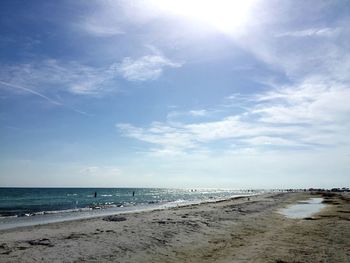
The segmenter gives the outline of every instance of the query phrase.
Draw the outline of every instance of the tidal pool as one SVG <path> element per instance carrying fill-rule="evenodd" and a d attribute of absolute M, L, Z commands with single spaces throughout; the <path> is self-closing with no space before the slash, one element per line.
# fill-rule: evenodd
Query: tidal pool
<path fill-rule="evenodd" d="M 279 214 L 280 213 L 289 218 L 292 218 L 296 219 L 301 218 L 310 217 L 314 214 L 320 212 L 320 210 L 324 208 L 326 205 L 322 203 L 323 199 L 324 198 L 311 198 L 311 199 L 303 201 L 301 201 L 294 205 L 292 205 L 286 208 L 279 210 Z"/>

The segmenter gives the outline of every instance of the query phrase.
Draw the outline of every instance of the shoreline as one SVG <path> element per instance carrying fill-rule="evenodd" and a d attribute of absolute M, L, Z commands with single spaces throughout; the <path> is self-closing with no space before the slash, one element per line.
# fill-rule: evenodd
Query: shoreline
<path fill-rule="evenodd" d="M 225 198 L 218 198 L 208 199 L 201 201 L 183 200 L 183 202 L 178 202 L 174 201 L 158 204 L 139 205 L 126 207 L 107 208 L 99 209 L 92 209 L 87 210 L 83 209 L 79 209 L 75 211 L 70 211 L 62 210 L 55 212 L 50 211 L 42 214 L 40 213 L 33 215 L 20 217 L 16 216 L 0 217 L 0 231 L 3 230 L 25 227 L 35 226 L 80 220 L 88 219 L 101 218 L 106 216 L 128 214 L 144 212 L 167 209 L 170 209 L 174 207 L 182 207 L 227 201 L 247 197 L 262 195 L 267 193 L 257 193 L 259 194 L 243 195 L 236 195 Z"/>
<path fill-rule="evenodd" d="M 0 262 L 48 262 L 52 261 L 77 262 L 207 262 L 289 262 L 350 262 L 350 249 L 347 245 L 350 241 L 350 196 L 339 194 L 324 197 L 327 207 L 311 218 L 299 219 L 290 219 L 278 213 L 279 209 L 309 198 L 323 196 L 300 192 L 298 193 L 277 193 L 257 195 L 248 199 L 244 197 L 159 210 L 139 212 L 41 225 L 22 227 L 4 230 L 0 230 Z"/>
<path fill-rule="evenodd" d="M 63 217 L 67 220 L 102 215 L 138 210 L 147 210 L 150 208 L 164 207 L 187 203 L 198 203 L 212 200 L 225 199 L 233 196 L 244 195 L 250 195 L 264 192 L 265 190 L 246 190 L 224 189 L 210 189 L 204 188 L 192 189 L 142 188 L 137 189 L 133 188 L 108 188 L 104 189 L 88 188 L 11 188 L 1 188 L 0 205 L 0 227 L 4 222 L 9 222 L 13 217 L 17 221 L 35 221 L 33 218 L 26 220 L 26 218 L 34 217 L 44 221 L 48 218 L 50 222 L 57 221 L 54 217 Z M 94 198 L 94 192 L 98 194 Z"/>

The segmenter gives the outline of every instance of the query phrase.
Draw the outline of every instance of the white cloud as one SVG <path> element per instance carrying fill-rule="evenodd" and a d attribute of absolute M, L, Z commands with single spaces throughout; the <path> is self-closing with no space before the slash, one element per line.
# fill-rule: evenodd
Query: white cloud
<path fill-rule="evenodd" d="M 287 137 L 299 132 L 299 128 L 294 126 L 288 127 L 274 127 L 270 125 L 264 125 L 260 123 L 251 123 L 243 121 L 239 116 L 230 116 L 218 121 L 185 124 L 178 124 L 175 127 L 168 123 L 158 123 L 147 128 L 141 128 L 135 127 L 129 124 L 118 124 L 117 127 L 124 135 L 138 140 L 150 143 L 158 148 L 151 147 L 150 152 L 167 153 L 186 153 L 187 151 L 196 152 L 205 150 L 208 143 L 228 140 L 239 144 L 243 144 L 247 148 L 246 144 L 257 145 L 256 138 L 270 138 L 269 145 L 283 145 L 284 142 L 286 146 L 297 145 L 289 140 L 278 137 Z M 225 150 L 224 146 L 221 150 Z M 302 144 L 298 143 L 299 147 Z"/>
<path fill-rule="evenodd" d="M 121 170 L 119 167 L 113 166 L 86 166 L 88 167 L 81 168 L 79 172 L 81 174 L 88 176 L 95 176 L 103 178 L 108 177 L 118 176 L 121 174 Z"/>
<path fill-rule="evenodd" d="M 350 106 L 348 102 L 350 99 L 350 88 L 341 83 L 331 82 L 328 83 L 324 80 L 319 81 L 307 79 L 301 83 L 278 89 L 273 90 L 259 97 L 258 100 L 266 102 L 257 106 L 253 113 L 259 113 L 262 117 L 262 121 L 274 123 L 310 123 L 314 124 L 327 123 L 337 123 L 350 120 Z"/>
<path fill-rule="evenodd" d="M 112 25 L 103 25 L 96 23 L 87 22 L 80 25 L 80 27 L 86 32 L 94 36 L 99 37 L 110 37 L 122 34 L 124 34 L 124 32 L 117 27 Z"/>
<path fill-rule="evenodd" d="M 154 80 L 160 77 L 165 67 L 176 68 L 183 66 L 181 63 L 177 63 L 172 61 L 165 57 L 160 55 L 148 55 L 135 59 L 128 57 L 124 58 L 121 64 L 119 64 L 118 69 L 119 73 L 126 79 L 132 81 L 139 81 Z"/>
<path fill-rule="evenodd" d="M 43 99 L 54 105 L 66 108 L 73 111 L 83 115 L 89 116 L 93 116 L 92 115 L 88 113 L 67 105 L 63 102 L 56 100 L 53 99 L 45 95 L 44 94 L 34 90 L 14 84 L 1 81 L 0 82 L 0 88 L 4 87 L 11 88 L 11 90 L 19 90 L 19 91 L 28 93 L 34 95 Z"/>
<path fill-rule="evenodd" d="M 122 27 L 125 22 L 125 18 L 121 9 L 122 5 L 121 1 L 116 2 L 112 1 L 99 1 L 95 2 L 90 2 L 91 12 L 87 11 L 78 16 L 72 21 L 68 21 L 70 28 L 76 31 L 80 34 L 91 35 L 89 36 L 96 37 L 105 38 L 117 36 L 125 33 Z"/>
<path fill-rule="evenodd" d="M 112 91 L 116 91 L 117 87 L 114 80 L 119 74 L 129 80 L 137 80 L 141 81 L 155 79 L 161 75 L 165 67 L 180 67 L 181 64 L 173 62 L 166 58 L 160 55 L 145 56 L 135 60 L 125 57 L 121 63 L 114 63 L 108 66 L 102 67 L 95 67 L 89 66 L 73 61 L 63 61 L 52 59 L 48 59 L 27 63 L 8 65 L 1 65 L 0 70 L 0 81 L 2 81 L 3 85 L 15 92 L 20 93 L 28 92 L 34 94 L 54 103 L 60 103 L 43 94 L 47 91 L 51 92 L 62 91 L 68 92 L 72 94 L 90 96 L 100 96 Z"/>
<path fill-rule="evenodd" d="M 246 143 L 250 146 L 303 146 L 305 145 L 295 142 L 295 141 L 282 138 L 278 137 L 264 136 L 256 136 L 258 137 L 253 137 L 241 140 Z"/>
<path fill-rule="evenodd" d="M 226 146 L 220 146 L 221 151 L 228 149 L 230 145 L 234 145 L 235 150 L 246 148 L 267 147 L 275 146 L 284 149 L 293 148 L 313 149 L 321 147 L 336 147 L 349 144 L 350 124 L 350 88 L 344 84 L 322 78 L 313 77 L 298 83 L 273 88 L 266 92 L 246 98 L 250 104 L 243 112 L 237 115 L 231 115 L 212 121 L 206 121 L 186 123 L 168 121 L 164 123 L 156 122 L 145 128 L 136 127 L 129 124 L 122 124 L 116 125 L 125 136 L 153 144 L 148 150 L 160 154 L 176 154 L 199 151 L 207 148 L 210 143 L 226 142 Z M 176 114 L 177 119 L 184 115 Z"/>
<path fill-rule="evenodd" d="M 138 128 L 133 126 L 129 124 L 117 124 L 117 128 L 118 128 L 129 137 L 137 139 L 146 142 L 157 145 L 161 145 L 164 149 L 168 149 L 172 151 L 176 151 L 195 147 L 196 142 L 192 140 L 191 134 L 187 131 L 183 129 L 179 128 L 171 127 L 164 124 L 157 123 L 152 125 L 147 129 Z"/>
<path fill-rule="evenodd" d="M 213 115 L 218 112 L 216 110 L 212 110 L 200 109 L 202 110 L 197 110 L 179 111 L 175 110 L 167 113 L 167 117 L 166 117 L 169 123 L 176 123 L 178 119 L 179 120 L 180 120 L 185 117 L 197 118 L 200 117 L 207 117 Z M 170 109 L 175 108 L 173 107 L 169 107 Z"/>
<path fill-rule="evenodd" d="M 208 115 L 208 111 L 203 109 L 201 110 L 193 110 L 189 111 L 189 114 L 196 117 L 197 116 L 204 116 Z"/>
<path fill-rule="evenodd" d="M 50 59 L 39 61 L 34 61 L 30 63 L 11 65 L 2 65 L 0 72 L 0 79 L 5 82 L 15 85 L 26 87 L 32 90 L 39 91 L 48 90 L 52 91 L 56 89 L 59 90 L 63 90 L 74 94 L 87 95 L 98 95 L 106 90 L 105 82 L 115 77 L 116 73 L 114 72 L 112 67 L 106 68 L 95 68 L 84 65 L 74 61 L 66 62 Z"/>
<path fill-rule="evenodd" d="M 280 33 L 275 36 L 279 37 L 325 37 L 332 37 L 338 33 L 339 33 L 340 29 L 338 28 L 334 28 L 326 27 L 324 28 L 311 28 L 303 30 L 296 31 L 292 31 Z"/>
<path fill-rule="evenodd" d="M 11 88 L 11 89 L 15 89 L 30 93 L 37 96 L 42 98 L 48 101 L 53 104 L 58 105 L 62 105 L 62 103 L 52 99 L 48 97 L 41 93 L 34 90 L 30 89 L 17 85 L 16 85 L 2 81 L 0 81 L 0 86 L 3 86 Z"/>

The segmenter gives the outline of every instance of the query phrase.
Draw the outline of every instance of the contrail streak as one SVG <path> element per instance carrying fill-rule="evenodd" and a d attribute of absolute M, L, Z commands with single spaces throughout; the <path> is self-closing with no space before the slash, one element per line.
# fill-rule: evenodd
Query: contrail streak
<path fill-rule="evenodd" d="M 24 87 L 9 83 L 1 81 L 0 80 L 0 84 L 2 84 L 2 85 L 18 89 L 23 90 L 30 93 L 40 97 L 56 105 L 58 105 L 62 106 L 63 104 L 48 97 L 38 92 Z"/>
<path fill-rule="evenodd" d="M 62 103 L 52 99 L 48 97 L 43 94 L 28 88 L 6 82 L 0 80 L 0 84 L 5 86 L 17 89 L 22 90 L 37 96 L 42 98 L 48 101 L 53 104 L 63 107 L 67 108 L 76 112 L 80 114 L 88 116 L 93 116 L 87 113 L 68 106 Z"/>

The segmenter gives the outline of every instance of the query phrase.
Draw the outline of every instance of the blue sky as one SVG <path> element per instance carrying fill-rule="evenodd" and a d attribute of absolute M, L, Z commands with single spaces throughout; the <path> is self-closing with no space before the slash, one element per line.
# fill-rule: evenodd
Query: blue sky
<path fill-rule="evenodd" d="M 0 5 L 0 186 L 188 187 L 252 188 L 327 187 L 349 186 L 350 158 L 350 28 L 350 3 L 346 1 L 225 1 L 172 1 L 168 0 L 130 1 L 4 1 Z"/>

